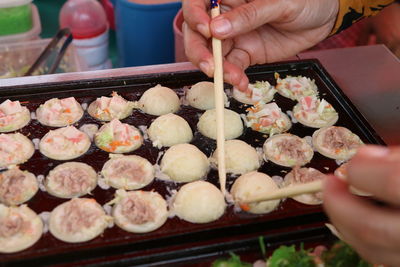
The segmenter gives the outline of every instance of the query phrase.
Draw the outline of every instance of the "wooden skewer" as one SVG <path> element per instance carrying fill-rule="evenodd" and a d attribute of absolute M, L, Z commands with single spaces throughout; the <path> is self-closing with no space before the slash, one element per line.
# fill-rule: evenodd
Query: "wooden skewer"
<path fill-rule="evenodd" d="M 291 197 L 304 194 L 314 193 L 318 192 L 322 190 L 322 180 L 317 180 L 312 182 L 301 184 L 297 184 L 292 186 L 281 188 L 272 193 L 268 195 L 264 195 L 254 196 L 244 200 L 240 200 L 241 203 L 250 203 L 266 201 L 279 199 Z"/>
<path fill-rule="evenodd" d="M 224 100 L 223 93 L 224 95 L 223 78 L 223 68 L 222 45 L 221 40 L 212 37 L 212 43 L 214 62 L 214 84 L 215 104 L 216 112 L 217 134 L 217 146 L 218 170 L 220 187 L 223 194 L 225 195 L 226 191 L 226 180 L 225 157 L 225 146 L 224 123 Z M 214 18 L 220 15 L 220 9 L 219 5 L 217 1 L 211 1 L 211 17 Z"/>

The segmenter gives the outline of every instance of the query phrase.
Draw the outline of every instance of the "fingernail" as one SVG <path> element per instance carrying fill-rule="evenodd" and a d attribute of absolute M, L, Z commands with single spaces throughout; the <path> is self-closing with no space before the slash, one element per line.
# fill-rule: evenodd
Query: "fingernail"
<path fill-rule="evenodd" d="M 217 18 L 217 19 L 212 22 L 212 23 L 215 33 L 223 35 L 229 34 L 232 30 L 232 25 L 229 20 L 222 18 Z"/>
<path fill-rule="evenodd" d="M 389 154 L 389 150 L 387 147 L 381 146 L 364 146 L 366 147 L 362 147 L 361 150 L 363 154 L 372 157 L 383 157 L 388 155 Z"/>
<path fill-rule="evenodd" d="M 205 37 L 207 38 L 210 37 L 209 28 L 207 25 L 202 24 L 198 24 L 197 26 L 197 30 Z"/>
<path fill-rule="evenodd" d="M 202 71 L 206 74 L 209 75 L 210 70 L 210 66 L 208 62 L 204 61 L 202 62 L 200 62 L 199 66 Z"/>

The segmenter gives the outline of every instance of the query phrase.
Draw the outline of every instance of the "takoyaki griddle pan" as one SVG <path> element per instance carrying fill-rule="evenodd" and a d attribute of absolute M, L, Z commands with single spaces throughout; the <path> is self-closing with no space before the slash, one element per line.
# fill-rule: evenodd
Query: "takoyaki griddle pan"
<path fill-rule="evenodd" d="M 254 233 L 266 227 L 277 230 L 285 227 L 302 225 L 326 220 L 321 205 L 314 206 L 306 205 L 287 199 L 281 203 L 275 211 L 262 215 L 256 215 L 235 211 L 233 206 L 229 206 L 222 217 L 216 221 L 205 224 L 195 224 L 184 221 L 176 217 L 171 218 L 160 228 L 153 232 L 142 234 L 129 233 L 117 227 L 107 228 L 102 235 L 88 242 L 71 244 L 59 241 L 48 232 L 44 234 L 38 242 L 26 250 L 11 254 L 1 254 L 0 263 L 20 265 L 24 263 L 45 264 L 70 263 L 87 258 L 106 258 L 110 256 L 157 247 L 164 247 L 201 240 L 211 240 L 215 238 L 234 238 L 235 234 Z M 89 104 L 99 96 L 108 96 L 114 91 L 131 101 L 139 100 L 144 91 L 158 84 L 169 87 L 182 97 L 186 88 L 200 81 L 211 80 L 199 71 L 182 71 L 183 72 L 149 74 L 143 75 L 31 85 L 0 88 L 0 103 L 7 99 L 22 101 L 33 112 L 48 99 L 74 96 L 80 104 Z M 318 61 L 313 59 L 263 65 L 252 67 L 246 70 L 250 81 L 265 80 L 275 86 L 274 72 L 279 73 L 281 77 L 302 75 L 314 79 L 319 89 L 320 96 L 332 104 L 339 114 L 339 119 L 336 125 L 346 127 L 359 136 L 365 143 L 384 144 L 381 139 L 341 90 Z M 201 135 L 198 131 L 196 125 L 203 111 L 187 106 L 181 105 L 181 109 L 176 113 L 188 121 L 194 133 L 193 143 L 208 156 L 215 150 L 216 142 Z M 47 175 L 51 169 L 64 162 L 49 159 L 36 150 L 32 158 L 21 165 L 21 169 L 30 171 L 36 175 Z M 37 213 L 53 210 L 56 206 L 68 200 L 53 197 L 46 192 L 40 191 L 26 204 Z M 109 154 L 99 149 L 93 144 L 87 153 L 73 161 L 86 162 L 99 173 L 103 165 L 109 158 Z M 183 184 L 172 183 L 156 179 L 142 190 L 155 190 L 166 198 L 170 197 L 170 192 L 174 189 L 178 190 Z M 18 131 L 32 139 L 41 138 L 53 128 L 41 125 L 37 120 L 32 120 L 29 125 Z M 338 163 L 317 153 L 307 167 L 313 167 L 325 173 L 332 172 L 337 168 Z M 146 158 L 154 165 L 161 151 L 153 146 L 149 139 L 137 150 L 128 154 L 135 154 Z M 156 117 L 135 110 L 132 115 L 121 121 L 136 126 L 144 125 L 148 127 Z M 256 147 L 261 147 L 268 136 L 246 128 L 240 139 Z M 107 190 L 97 187 L 91 194 L 83 197 L 94 197 L 102 206 L 114 198 L 115 189 L 111 188 Z M 278 166 L 270 162 L 264 163 L 259 170 L 271 176 L 284 176 L 291 169 Z M 302 137 L 311 136 L 316 129 L 307 127 L 295 122 L 288 132 Z M 274 99 L 284 112 L 292 109 L 296 102 L 276 94 Z M 240 103 L 230 97 L 230 109 L 243 114 L 248 106 Z M 86 123 L 94 123 L 101 126 L 101 122 L 91 117 L 85 112 L 83 118 L 74 125 L 78 128 Z M 219 187 L 217 171 L 212 170 L 205 179 Z M 229 190 L 236 177 L 228 176 L 227 186 Z M 225 89 L 232 88 L 226 84 Z"/>

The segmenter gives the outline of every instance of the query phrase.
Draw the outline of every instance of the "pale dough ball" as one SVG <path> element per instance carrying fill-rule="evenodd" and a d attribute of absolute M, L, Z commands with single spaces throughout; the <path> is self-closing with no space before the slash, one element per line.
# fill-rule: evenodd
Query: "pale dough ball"
<path fill-rule="evenodd" d="M 69 126 L 61 128 L 55 130 L 51 130 L 40 140 L 39 147 L 40 152 L 45 156 L 52 159 L 59 160 L 68 160 L 76 158 L 86 153 L 91 146 L 91 142 L 87 134 L 78 130 L 73 126 Z"/>
<path fill-rule="evenodd" d="M 23 171 L 18 168 L 11 168 L 0 173 L 0 202 L 10 206 L 16 206 L 25 202 L 32 198 L 36 193 L 39 189 L 38 182 L 35 175 L 27 171 Z"/>
<path fill-rule="evenodd" d="M 227 140 L 236 138 L 243 134 L 243 124 L 239 114 L 233 111 L 228 109 L 224 109 L 224 121 L 225 139 Z M 212 109 L 206 111 L 200 118 L 197 126 L 201 134 L 209 138 L 216 140 L 217 138 L 216 109 Z"/>
<path fill-rule="evenodd" d="M 215 108 L 215 104 L 214 83 L 212 82 L 203 81 L 195 84 L 187 91 L 186 98 L 189 103 L 189 105 L 198 109 L 205 110 L 213 109 Z M 224 99 L 225 105 L 226 107 L 228 103 L 228 99 L 225 93 L 224 92 Z"/>
<path fill-rule="evenodd" d="M 51 212 L 49 220 L 49 229 L 52 235 L 58 239 L 65 242 L 71 243 L 84 242 L 93 239 L 102 233 L 107 228 L 110 218 L 105 212 L 101 206 L 97 203 L 95 199 L 83 198 L 75 198 L 59 205 Z"/>
<path fill-rule="evenodd" d="M 0 169 L 10 165 L 14 165 L 21 164 L 25 162 L 32 157 L 35 151 L 34 145 L 33 145 L 32 141 L 25 136 L 20 133 L 11 133 L 7 134 L 0 134 Z"/>
<path fill-rule="evenodd" d="M 148 113 L 146 114 L 154 115 L 158 116 L 170 113 L 174 113 L 178 111 L 180 107 L 180 101 L 176 93 L 168 87 L 164 87 L 160 85 L 151 88 L 144 92 L 139 101 L 139 106 L 143 112 Z"/>
<path fill-rule="evenodd" d="M 361 147 L 363 144 L 362 140 L 355 134 L 345 127 L 333 126 L 322 128 L 314 132 L 312 136 L 312 142 L 315 149 L 321 154 L 325 156 L 333 159 L 344 160 L 348 160 L 355 155 L 359 147 Z"/>
<path fill-rule="evenodd" d="M 263 146 L 264 156 L 270 161 L 278 165 L 287 167 L 302 166 L 310 162 L 314 155 L 313 148 L 309 145 L 305 139 L 292 134 L 279 134 L 271 137 L 266 140 Z"/>
<path fill-rule="evenodd" d="M 115 188 L 121 189 L 132 190 L 139 189 L 149 184 L 153 181 L 154 177 L 154 168 L 152 164 L 146 159 L 142 157 L 135 155 L 110 155 L 111 159 L 106 162 L 103 167 L 101 173 L 105 180 L 107 184 Z"/>
<path fill-rule="evenodd" d="M 194 223 L 206 223 L 214 221 L 220 218 L 224 213 L 226 205 L 222 192 L 215 186 L 209 182 L 201 181 L 198 181 L 183 185 L 176 195 L 172 207 L 173 210 L 178 217 L 186 221 Z"/>
<path fill-rule="evenodd" d="M 263 173 L 257 172 L 251 172 L 243 175 L 236 179 L 231 189 L 231 193 L 234 200 L 240 204 L 241 201 L 258 196 L 266 196 L 270 193 L 272 193 L 278 189 L 278 187 L 271 177 Z M 266 201 L 240 205 L 242 209 L 248 212 L 256 214 L 262 214 L 270 212 L 274 210 L 279 204 L 280 200 L 272 200 Z"/>
<path fill-rule="evenodd" d="M 154 120 L 150 126 L 148 132 L 149 137 L 153 143 L 153 146 L 160 148 L 163 147 L 169 147 L 175 145 L 175 144 L 188 143 L 192 140 L 193 134 L 191 129 L 187 121 L 181 117 L 172 113 L 168 113 L 170 114 L 163 115 Z"/>
<path fill-rule="evenodd" d="M 209 161 L 206 155 L 202 152 L 195 146 L 190 144 L 179 144 L 171 147 L 167 150 L 161 161 L 161 170 L 164 174 L 168 175 L 170 179 L 179 182 L 189 182 L 200 179 L 204 178 L 207 174 L 209 170 Z"/>
<path fill-rule="evenodd" d="M 260 158 L 255 148 L 254 148 L 245 142 L 240 140 L 229 140 L 225 142 L 225 164 L 227 173 L 239 174 L 243 174 L 252 171 L 256 170 L 260 167 L 261 163 Z M 211 162 L 218 166 L 218 149 L 216 149 L 213 154 L 211 158 Z"/>
<path fill-rule="evenodd" d="M 25 205 L 14 207 L 8 207 L 0 203 L 0 253 L 14 253 L 25 249 L 36 243 L 40 238 L 43 232 L 43 223 L 39 216 L 35 212 Z"/>
<path fill-rule="evenodd" d="M 8 99 L 0 104 L 0 132 L 11 132 L 22 128 L 29 123 L 31 119 L 31 115 L 29 110 L 26 106 L 21 106 L 19 101 L 11 101 Z"/>
<path fill-rule="evenodd" d="M 47 126 L 56 127 L 64 127 L 72 124 L 80 120 L 83 116 L 84 112 L 81 106 L 74 97 L 62 98 L 64 99 L 53 98 L 40 105 L 36 112 L 36 116 L 38 121 L 42 124 Z"/>
<path fill-rule="evenodd" d="M 95 170 L 90 166 L 85 163 L 79 162 L 67 162 L 59 165 L 50 171 L 46 178 L 45 182 L 46 190 L 49 194 L 61 198 L 69 198 L 78 197 L 83 195 L 88 194 L 97 186 L 97 174 Z"/>
<path fill-rule="evenodd" d="M 124 230 L 134 233 L 145 233 L 153 231 L 161 227 L 166 222 L 168 215 L 167 203 L 160 194 L 154 191 L 131 191 L 127 192 L 123 190 L 118 190 L 116 193 L 116 203 L 113 209 L 113 215 L 115 223 Z"/>

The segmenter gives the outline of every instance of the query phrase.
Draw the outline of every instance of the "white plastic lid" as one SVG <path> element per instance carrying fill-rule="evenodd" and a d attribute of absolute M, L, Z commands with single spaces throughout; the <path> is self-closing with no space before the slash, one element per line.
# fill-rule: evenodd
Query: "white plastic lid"
<path fill-rule="evenodd" d="M 21 6 L 29 4 L 33 1 L 31 0 L 1 0 L 0 3 L 0 8 L 5 8 Z"/>

